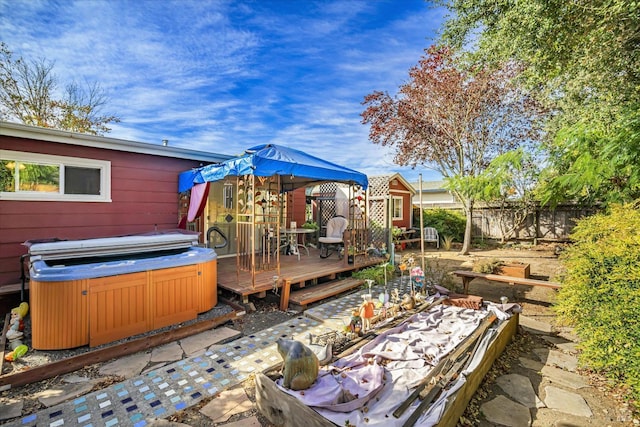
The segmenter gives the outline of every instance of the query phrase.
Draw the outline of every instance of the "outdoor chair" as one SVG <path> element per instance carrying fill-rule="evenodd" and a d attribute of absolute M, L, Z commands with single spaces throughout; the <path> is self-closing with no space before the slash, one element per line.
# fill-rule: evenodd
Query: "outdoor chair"
<path fill-rule="evenodd" d="M 348 222 L 346 218 L 338 216 L 332 218 L 327 222 L 326 231 L 326 236 L 318 238 L 321 259 L 329 257 L 334 250 L 337 250 L 339 259 L 342 259 L 344 247 L 344 242 L 343 235 L 348 226 Z"/>
<path fill-rule="evenodd" d="M 436 246 L 439 250 L 439 236 L 438 232 L 435 228 L 431 227 L 425 227 L 422 234 L 422 238 L 424 242 L 431 242 L 436 243 Z"/>

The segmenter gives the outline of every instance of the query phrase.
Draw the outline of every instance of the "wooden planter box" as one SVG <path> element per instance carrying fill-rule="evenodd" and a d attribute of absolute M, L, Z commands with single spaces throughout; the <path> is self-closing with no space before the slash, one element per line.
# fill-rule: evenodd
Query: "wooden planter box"
<path fill-rule="evenodd" d="M 301 401 L 279 389 L 275 382 L 282 375 L 275 371 L 255 374 L 256 400 L 258 408 L 269 421 L 276 425 L 286 427 L 337 427 L 334 423 L 325 418 L 311 407 L 305 405 Z M 443 412 L 437 426 L 442 427 L 455 427 L 471 399 L 494 362 L 500 355 L 516 333 L 519 317 L 515 314 L 497 328 L 497 333 L 495 338 L 489 345 L 481 361 L 475 369 L 467 375 L 467 381 L 456 393 Z M 390 413 L 397 408 L 389 408 Z"/>
<path fill-rule="evenodd" d="M 530 274 L 530 265 L 522 263 L 509 263 L 511 264 L 506 264 L 500 268 L 497 274 L 521 278 L 529 278 Z"/>

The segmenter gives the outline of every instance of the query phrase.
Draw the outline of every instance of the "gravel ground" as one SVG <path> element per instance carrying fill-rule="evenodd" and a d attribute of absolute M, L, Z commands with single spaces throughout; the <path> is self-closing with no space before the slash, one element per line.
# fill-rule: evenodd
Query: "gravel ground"
<path fill-rule="evenodd" d="M 145 333 L 133 336 L 106 344 L 94 347 L 84 346 L 71 349 L 57 350 L 45 351 L 47 350 L 34 350 L 31 346 L 31 317 L 28 315 L 24 322 L 25 326 L 24 331 L 24 335 L 21 340 L 25 344 L 30 348 L 29 352 L 17 361 L 10 363 L 5 362 L 2 370 L 2 374 L 10 374 L 34 367 L 45 365 L 49 363 L 65 359 L 92 351 L 131 341 L 136 339 L 145 337 L 168 331 L 177 327 L 184 327 L 195 323 L 220 317 L 233 311 L 233 308 L 225 304 L 218 304 L 212 309 L 199 315 L 196 319 Z"/>

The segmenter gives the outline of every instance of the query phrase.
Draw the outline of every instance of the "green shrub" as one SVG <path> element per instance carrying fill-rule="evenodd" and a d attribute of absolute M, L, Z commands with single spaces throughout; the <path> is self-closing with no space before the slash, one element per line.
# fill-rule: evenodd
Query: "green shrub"
<path fill-rule="evenodd" d="M 303 223 L 301 227 L 305 229 L 307 229 L 318 230 L 319 228 L 318 224 L 314 221 L 307 220 L 305 223 Z"/>
<path fill-rule="evenodd" d="M 375 284 L 384 285 L 385 281 L 385 277 L 384 272 L 386 267 L 387 272 L 386 275 L 388 283 L 394 278 L 395 272 L 395 266 L 390 263 L 386 263 L 366 268 L 353 273 L 351 277 L 364 280 L 369 279 L 374 280 Z"/>
<path fill-rule="evenodd" d="M 581 363 L 608 376 L 619 384 L 624 384 L 629 387 L 633 398 L 640 399 L 640 212 L 637 205 L 611 206 L 609 213 L 602 213 L 580 220 L 572 233 L 573 244 L 561 257 L 567 271 L 554 308 L 558 315 L 558 321 L 575 326 L 575 331 L 581 339 Z"/>
<path fill-rule="evenodd" d="M 458 211 L 437 208 L 423 210 L 423 221 L 425 227 L 435 227 L 440 236 L 451 236 L 455 241 L 462 242 L 464 239 L 464 235 L 466 220 L 464 214 Z"/>
<path fill-rule="evenodd" d="M 489 259 L 487 260 L 482 260 L 475 263 L 472 268 L 472 271 L 480 273 L 491 274 L 498 274 L 500 267 L 504 266 L 504 262 L 500 260 L 496 259 Z"/>

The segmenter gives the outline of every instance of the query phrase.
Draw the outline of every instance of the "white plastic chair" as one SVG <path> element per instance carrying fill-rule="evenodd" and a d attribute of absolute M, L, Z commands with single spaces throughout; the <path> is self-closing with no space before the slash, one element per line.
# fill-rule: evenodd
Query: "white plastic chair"
<path fill-rule="evenodd" d="M 326 258 L 331 255 L 332 251 L 337 249 L 339 258 L 342 258 L 342 251 L 339 249 L 344 248 L 343 232 L 348 228 L 348 222 L 346 218 L 338 216 L 332 218 L 327 222 L 326 231 L 326 236 L 320 237 L 318 240 L 320 248 L 320 258 Z"/>
<path fill-rule="evenodd" d="M 439 237 L 438 232 L 435 228 L 431 227 L 425 227 L 422 234 L 422 238 L 425 242 L 429 242 L 436 243 L 436 246 L 439 250 Z"/>

